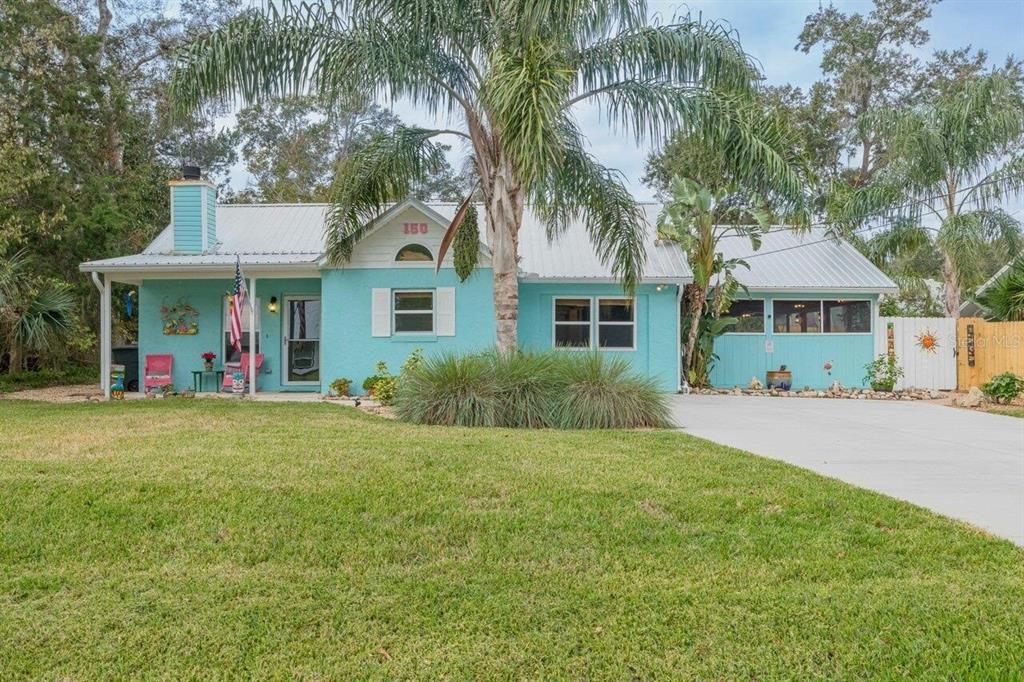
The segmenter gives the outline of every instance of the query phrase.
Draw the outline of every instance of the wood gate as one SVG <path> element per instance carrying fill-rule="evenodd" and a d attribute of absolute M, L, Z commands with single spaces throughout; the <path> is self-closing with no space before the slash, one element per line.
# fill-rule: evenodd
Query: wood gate
<path fill-rule="evenodd" d="M 958 346 L 957 367 L 957 385 L 960 390 L 968 390 L 974 386 L 980 386 L 988 381 L 994 376 L 1007 371 L 1024 376 L 1024 322 L 989 322 L 979 318 L 959 318 L 957 329 Z"/>
<path fill-rule="evenodd" d="M 917 388 L 937 390 L 951 390 L 957 388 L 957 371 L 956 358 L 957 338 L 956 319 L 950 318 L 895 317 L 880 317 L 876 326 L 875 343 L 875 355 L 895 353 L 905 376 L 897 383 L 896 388 Z"/>

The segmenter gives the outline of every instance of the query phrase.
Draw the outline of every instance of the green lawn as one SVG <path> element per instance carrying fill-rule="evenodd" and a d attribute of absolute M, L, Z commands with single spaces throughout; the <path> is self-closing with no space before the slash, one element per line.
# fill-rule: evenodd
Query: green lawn
<path fill-rule="evenodd" d="M 279 404 L 181 400 L 63 406 L 0 400 L 0 678 L 94 679 L 115 677 L 494 678 L 861 678 L 1006 679 L 1024 675 L 1024 551 L 914 507 L 784 465 L 672 432 L 534 432 L 411 427 L 325 404 Z"/>

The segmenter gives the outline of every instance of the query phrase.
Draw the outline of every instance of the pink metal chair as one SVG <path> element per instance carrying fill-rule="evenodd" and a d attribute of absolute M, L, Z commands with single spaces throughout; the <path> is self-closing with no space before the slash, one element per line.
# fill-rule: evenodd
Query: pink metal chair
<path fill-rule="evenodd" d="M 232 385 L 232 374 L 240 370 L 245 376 L 245 382 L 247 387 L 250 379 L 249 372 L 249 353 L 243 352 L 241 354 L 239 362 L 225 362 L 224 366 L 225 370 L 222 385 L 222 390 L 230 390 Z M 260 373 L 264 359 L 264 354 L 258 352 L 255 359 L 256 371 L 257 375 Z"/>
<path fill-rule="evenodd" d="M 158 388 L 167 385 L 172 384 L 172 376 L 173 356 L 170 354 L 146 354 L 144 363 L 143 382 L 144 393 L 149 393 L 151 388 Z"/>

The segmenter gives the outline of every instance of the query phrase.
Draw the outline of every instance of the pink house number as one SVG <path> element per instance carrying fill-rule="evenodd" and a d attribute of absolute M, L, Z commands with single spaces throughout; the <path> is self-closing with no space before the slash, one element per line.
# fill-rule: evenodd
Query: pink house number
<path fill-rule="evenodd" d="M 407 235 L 423 234 L 427 234 L 428 230 L 428 225 L 425 223 L 404 223 L 403 229 L 403 233 Z"/>

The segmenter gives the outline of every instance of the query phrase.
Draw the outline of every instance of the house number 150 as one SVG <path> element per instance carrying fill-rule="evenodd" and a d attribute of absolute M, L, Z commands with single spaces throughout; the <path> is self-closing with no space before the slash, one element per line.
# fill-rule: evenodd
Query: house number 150
<path fill-rule="evenodd" d="M 425 223 L 405 223 L 404 226 L 403 232 L 408 235 L 423 234 L 427 234 L 428 230 L 428 225 Z"/>

